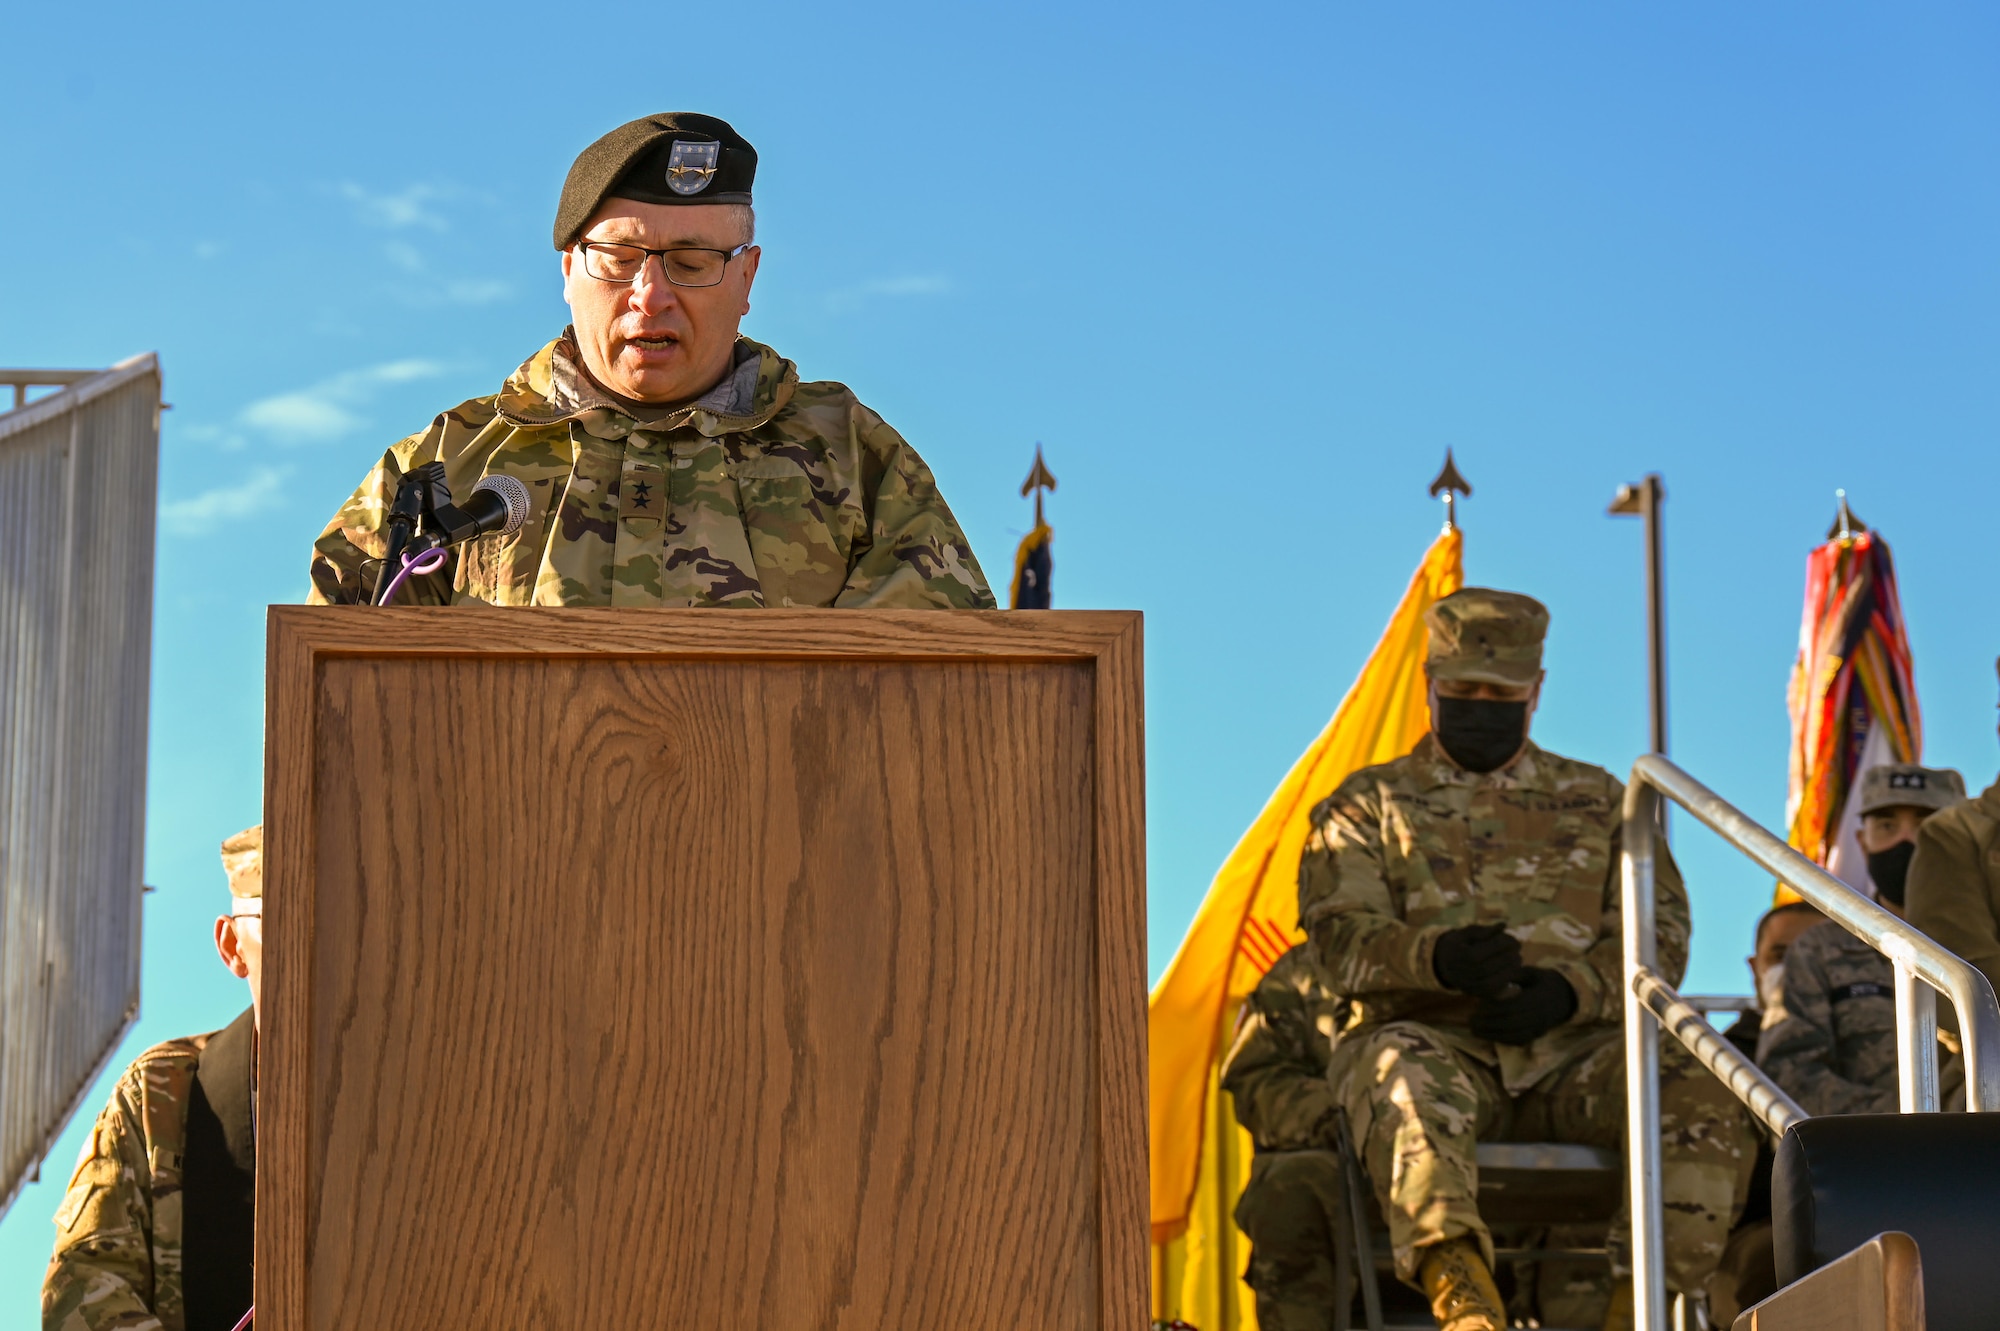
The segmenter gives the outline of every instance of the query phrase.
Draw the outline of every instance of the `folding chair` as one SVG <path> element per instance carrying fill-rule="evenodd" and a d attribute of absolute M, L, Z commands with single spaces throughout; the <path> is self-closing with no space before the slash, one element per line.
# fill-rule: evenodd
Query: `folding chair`
<path fill-rule="evenodd" d="M 1622 1202 L 1623 1163 L 1618 1154 L 1593 1147 L 1556 1143 L 1486 1142 L 1475 1148 L 1480 1177 L 1478 1201 L 1482 1218 L 1496 1230 L 1534 1231 L 1556 1226 L 1609 1225 Z M 1343 1115 L 1337 1126 L 1345 1215 L 1336 1235 L 1336 1287 L 1343 1296 L 1335 1321 L 1336 1331 L 1349 1331 L 1353 1300 L 1349 1291 L 1359 1288 L 1366 1331 L 1435 1331 L 1426 1311 L 1418 1322 L 1385 1321 L 1379 1271 L 1391 1270 L 1386 1231 Z M 1497 1246 L 1498 1265 L 1532 1266 L 1550 1260 L 1609 1261 L 1607 1247 Z"/>

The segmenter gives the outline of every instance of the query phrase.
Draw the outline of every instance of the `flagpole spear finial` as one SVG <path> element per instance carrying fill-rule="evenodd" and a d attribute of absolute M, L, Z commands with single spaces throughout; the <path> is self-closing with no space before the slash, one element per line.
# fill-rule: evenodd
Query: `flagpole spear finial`
<path fill-rule="evenodd" d="M 1452 451 L 1448 446 L 1443 467 L 1428 489 L 1429 496 L 1436 497 L 1442 495 L 1445 506 L 1444 532 L 1457 530 L 1455 511 L 1455 497 L 1458 493 L 1470 498 L 1472 487 L 1455 466 Z"/>
<path fill-rule="evenodd" d="M 1828 540 L 1850 541 L 1870 529 L 1852 512 L 1845 489 L 1836 489 L 1836 497 L 1838 506 L 1836 515 L 1827 535 Z"/>
<path fill-rule="evenodd" d="M 1037 441 L 1034 464 L 1027 478 L 1022 485 L 1019 493 L 1024 497 L 1033 492 L 1035 503 L 1035 524 L 1037 528 L 1044 525 L 1043 499 L 1044 491 L 1052 491 L 1057 488 L 1057 480 L 1046 467 L 1042 454 L 1042 445 Z"/>

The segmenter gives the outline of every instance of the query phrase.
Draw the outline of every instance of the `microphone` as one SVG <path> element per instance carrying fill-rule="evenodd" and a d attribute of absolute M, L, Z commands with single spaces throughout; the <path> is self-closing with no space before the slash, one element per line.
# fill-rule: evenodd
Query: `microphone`
<path fill-rule="evenodd" d="M 483 535 L 511 535 L 524 525 L 532 506 L 527 486 L 515 476 L 495 473 L 480 480 L 462 505 L 445 504 L 433 510 L 432 523 L 439 537 L 438 547 L 450 547 Z"/>
<path fill-rule="evenodd" d="M 533 506 L 526 485 L 517 478 L 506 474 L 489 475 L 479 481 L 463 505 L 453 505 L 442 461 L 431 461 L 402 476 L 388 514 L 386 549 L 371 604 L 388 605 L 399 587 L 429 555 L 437 555 L 420 570 L 426 574 L 437 571 L 444 563 L 443 549 L 486 534 L 510 535 L 522 528 Z"/>

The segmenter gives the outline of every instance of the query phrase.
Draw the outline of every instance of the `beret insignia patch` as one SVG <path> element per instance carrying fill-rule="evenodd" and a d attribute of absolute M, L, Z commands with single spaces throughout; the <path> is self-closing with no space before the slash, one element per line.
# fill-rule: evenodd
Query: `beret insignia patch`
<path fill-rule="evenodd" d="M 707 188 L 716 174 L 721 146 L 719 142 L 701 142 L 675 141 L 671 146 L 666 176 L 666 184 L 677 195 L 692 196 Z"/>

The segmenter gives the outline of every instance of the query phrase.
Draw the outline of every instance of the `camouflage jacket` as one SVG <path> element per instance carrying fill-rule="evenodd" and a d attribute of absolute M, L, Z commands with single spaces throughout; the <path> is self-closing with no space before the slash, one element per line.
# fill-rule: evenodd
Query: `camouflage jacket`
<path fill-rule="evenodd" d="M 1766 1014 L 1757 1049 L 1757 1063 L 1810 1115 L 1895 1113 L 1900 1108 L 1893 966 L 1887 958 L 1834 922 L 1824 922 L 1804 932 L 1785 953 L 1782 1008 Z M 1940 1058 L 1940 1100 L 1948 1106 L 1963 1090 L 1963 1060 Z"/>
<path fill-rule="evenodd" d="M 800 383 L 795 366 L 768 348 L 741 338 L 734 371 L 703 398 L 638 420 L 583 374 L 568 332 L 516 369 L 498 394 L 462 403 L 389 450 L 316 540 L 310 603 L 366 602 L 385 548 L 384 516 L 403 473 L 431 460 L 443 460 L 453 497 L 462 501 L 487 474 L 508 473 L 526 484 L 532 511 L 520 531 L 467 541 L 439 572 L 407 582 L 396 604 L 486 602 L 500 605 L 991 608 L 996 602 L 961 530 L 916 451 L 841 383 Z"/>
<path fill-rule="evenodd" d="M 1354 773 L 1315 809 L 1299 872 L 1300 916 L 1332 987 L 1358 1005 L 1360 1026 L 1407 1019 L 1424 1022 L 1455 1046 L 1498 1068 L 1510 1091 L 1530 1087 L 1622 1019 L 1620 873 L 1622 783 L 1603 769 L 1546 752 L 1532 744 L 1509 766 L 1488 774 L 1472 774 L 1452 764 L 1428 734 L 1408 756 Z M 1498 1046 L 1470 1035 L 1475 1000 L 1443 988 L 1432 969 L 1435 941 L 1450 928 L 1503 920 L 1521 943 L 1525 963 L 1559 972 L 1575 990 L 1578 1008 L 1571 1019 L 1525 1047 Z M 1663 844 L 1656 862 L 1656 921 L 1659 969 L 1676 984 L 1686 966 L 1690 909 L 1680 876 Z"/>
<path fill-rule="evenodd" d="M 1330 1054 L 1348 1006 L 1330 991 L 1308 945 L 1300 944 L 1281 955 L 1245 1001 L 1221 1082 L 1232 1097 L 1236 1116 L 1262 1152 L 1331 1148 L 1331 1112 L 1338 1104 L 1325 1077 Z"/>
<path fill-rule="evenodd" d="M 248 1263 L 234 1280 L 209 1281 L 205 1300 L 187 1298 L 183 1278 L 188 1236 L 192 1231 L 207 1253 L 214 1252 L 217 1206 L 190 1206 L 187 1191 L 191 1109 L 206 1104 L 199 1071 L 204 1053 L 233 1040 L 249 1046 L 235 1062 L 247 1080 L 255 1027 L 248 1012 L 223 1031 L 166 1041 L 139 1054 L 120 1079 L 85 1142 L 55 1220 L 57 1238 L 42 1292 L 42 1324 L 45 1331 L 198 1331 L 209 1326 L 231 1327 L 248 1307 Z M 247 1251 L 247 1233 L 237 1235 Z"/>
<path fill-rule="evenodd" d="M 1907 881 L 1907 911 L 1910 924 L 1982 971 L 2000 992 L 2000 781 L 1977 796 L 1930 815 L 1921 826 Z M 1950 1029 L 1958 1029 L 1950 1003 L 1939 1002 L 1940 1021 Z"/>
<path fill-rule="evenodd" d="M 1830 920 L 1814 926 L 1798 937 L 1785 955 L 1782 1008 L 1767 1014 L 1758 1047 L 1758 1064 L 1809 1114 L 1894 1113 L 1899 1108 L 1893 966 L 1884 956 Z"/>

